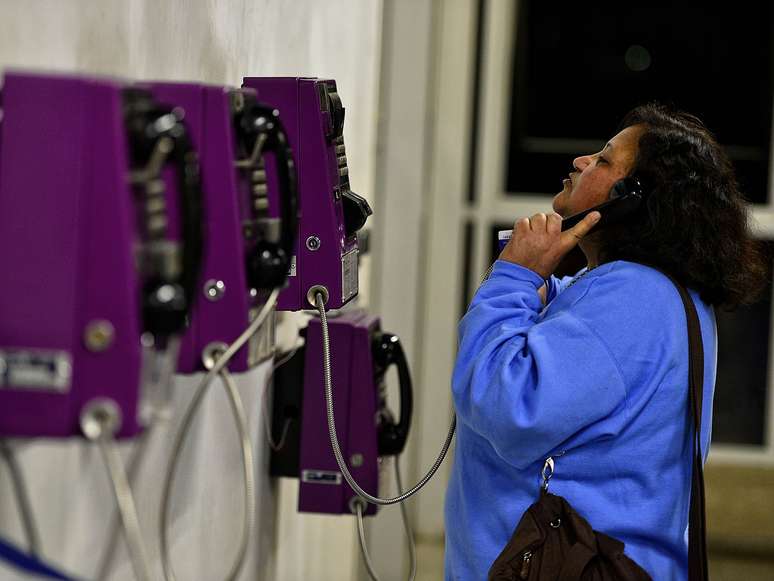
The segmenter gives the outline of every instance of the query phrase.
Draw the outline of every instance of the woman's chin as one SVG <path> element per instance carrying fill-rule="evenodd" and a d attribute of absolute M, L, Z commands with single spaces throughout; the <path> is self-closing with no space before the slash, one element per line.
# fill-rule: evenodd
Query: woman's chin
<path fill-rule="evenodd" d="M 567 216 L 566 211 L 566 206 L 562 203 L 563 201 L 561 198 L 562 194 L 560 192 L 553 200 L 552 207 L 553 211 L 563 217 L 563 218 Z"/>

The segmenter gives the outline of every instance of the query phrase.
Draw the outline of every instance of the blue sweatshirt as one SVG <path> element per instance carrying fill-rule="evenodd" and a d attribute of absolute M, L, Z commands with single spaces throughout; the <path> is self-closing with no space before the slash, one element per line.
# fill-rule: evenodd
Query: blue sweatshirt
<path fill-rule="evenodd" d="M 562 496 L 597 530 L 624 541 L 627 554 L 659 581 L 687 579 L 687 533 L 690 498 L 692 424 L 688 411 L 688 340 L 684 309 L 677 290 L 664 275 L 648 267 L 624 261 L 609 262 L 585 274 L 570 286 L 570 278 L 549 280 L 547 304 L 544 308 L 536 290 L 545 282 L 532 270 L 498 260 L 489 279 L 481 285 L 459 327 L 459 350 L 451 384 L 458 423 L 455 457 L 445 502 L 446 580 L 481 580 L 510 537 L 525 510 L 538 499 L 541 469 L 547 456 L 555 456 L 556 467 L 549 491 Z M 713 310 L 691 291 L 700 318 L 705 352 L 705 375 L 701 443 L 705 457 L 709 446 L 716 365 L 716 330 Z"/>

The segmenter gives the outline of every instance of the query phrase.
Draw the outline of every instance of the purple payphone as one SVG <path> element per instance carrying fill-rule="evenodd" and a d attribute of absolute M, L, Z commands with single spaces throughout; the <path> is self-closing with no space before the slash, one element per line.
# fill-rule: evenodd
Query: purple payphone
<path fill-rule="evenodd" d="M 337 431 L 342 453 L 354 478 L 369 494 L 379 495 L 380 458 L 400 454 L 405 446 L 412 415 L 412 383 L 406 358 L 397 335 L 381 331 L 379 318 L 359 309 L 350 309 L 328 319 L 329 349 L 334 354 L 330 369 Z M 338 514 L 350 514 L 354 512 L 351 502 L 356 495 L 344 479 L 331 450 L 324 393 L 323 328 L 320 319 L 312 319 L 307 329 L 305 346 L 291 360 L 278 370 L 273 409 L 273 431 L 277 440 L 284 434 L 285 445 L 272 454 L 271 471 L 273 475 L 300 478 L 299 511 Z M 400 414 L 397 422 L 386 403 L 385 374 L 393 364 L 399 374 Z M 365 514 L 374 514 L 377 508 L 370 504 Z"/>
<path fill-rule="evenodd" d="M 111 415 L 116 437 L 130 437 L 143 428 L 141 401 L 151 401 L 172 370 L 198 277 L 202 241 L 201 196 L 198 159 L 181 119 L 172 108 L 159 105 L 147 91 L 113 80 L 71 76 L 6 73 L 2 90 L 2 121 L 0 131 L 0 286 L 13 291 L 0 294 L 0 436 L 63 437 L 81 434 L 81 416 L 94 406 Z M 151 389 L 143 399 L 140 386 Z"/>
<path fill-rule="evenodd" d="M 173 104 L 184 111 L 184 119 L 200 157 L 203 191 L 203 212 L 206 218 L 200 284 L 194 296 L 190 326 L 183 338 L 177 372 L 190 373 L 204 370 L 203 358 L 232 343 L 245 329 L 265 298 L 264 293 L 284 283 L 295 245 L 297 221 L 296 177 L 294 164 L 283 125 L 276 110 L 259 102 L 253 90 L 189 83 L 156 83 L 149 84 L 150 91 L 160 102 Z M 272 353 L 270 345 L 262 345 L 257 334 L 230 359 L 228 367 L 233 372 L 245 371 Z"/>
<path fill-rule="evenodd" d="M 343 137 L 344 110 L 334 81 L 312 78 L 279 78 L 245 77 L 242 85 L 257 91 L 259 100 L 277 109 L 287 129 L 289 143 L 295 155 L 298 171 L 299 204 L 300 216 L 296 248 L 289 270 L 288 286 L 278 298 L 278 310 L 293 311 L 315 307 L 315 291 L 323 291 L 326 309 L 339 309 L 358 294 L 358 251 L 357 234 L 372 211 L 365 199 L 350 190 L 349 171 Z"/>

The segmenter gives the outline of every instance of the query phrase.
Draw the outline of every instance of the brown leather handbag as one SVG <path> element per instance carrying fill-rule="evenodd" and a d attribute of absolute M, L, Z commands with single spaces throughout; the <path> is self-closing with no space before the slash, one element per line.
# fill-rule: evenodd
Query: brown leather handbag
<path fill-rule="evenodd" d="M 589 523 L 574 510 L 564 498 L 548 493 L 548 483 L 553 473 L 553 458 L 548 458 L 543 470 L 543 485 L 539 500 L 528 508 L 519 522 L 510 540 L 489 569 L 488 581 L 642 581 L 652 579 L 646 571 L 624 554 L 624 543 L 614 538 L 592 529 Z M 689 402 L 694 425 L 694 441 L 691 498 L 689 520 L 688 581 L 706 581 L 708 577 L 706 541 L 703 461 L 700 446 L 702 397 L 704 372 L 704 354 L 699 322 L 694 303 L 685 288 L 668 274 L 662 271 L 676 286 L 685 307 L 688 329 L 690 366 L 689 373 Z"/>
<path fill-rule="evenodd" d="M 492 581 L 542 581 L 546 580 L 569 581 L 606 581 L 610 580 L 631 581 L 648 581 L 652 578 L 638 565 L 624 554 L 624 543 L 614 538 L 594 530 L 569 504 L 563 497 L 551 494 L 544 489 L 541 493 L 540 500 L 529 507 L 521 519 L 511 539 L 490 569 L 488 579 Z"/>

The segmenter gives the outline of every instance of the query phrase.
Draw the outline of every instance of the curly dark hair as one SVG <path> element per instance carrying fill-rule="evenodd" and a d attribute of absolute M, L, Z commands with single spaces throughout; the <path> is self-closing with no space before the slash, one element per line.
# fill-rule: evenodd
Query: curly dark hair
<path fill-rule="evenodd" d="M 731 162 L 713 135 L 697 117 L 658 103 L 651 103 L 634 108 L 624 118 L 619 127 L 643 126 L 631 175 L 636 175 L 643 185 L 646 201 L 636 214 L 626 221 L 599 231 L 602 261 L 628 260 L 660 267 L 674 276 L 686 286 L 697 290 L 707 303 L 729 308 L 754 302 L 764 287 L 769 273 L 769 264 L 761 243 L 753 239 L 749 230 L 747 206 L 739 190 Z"/>

